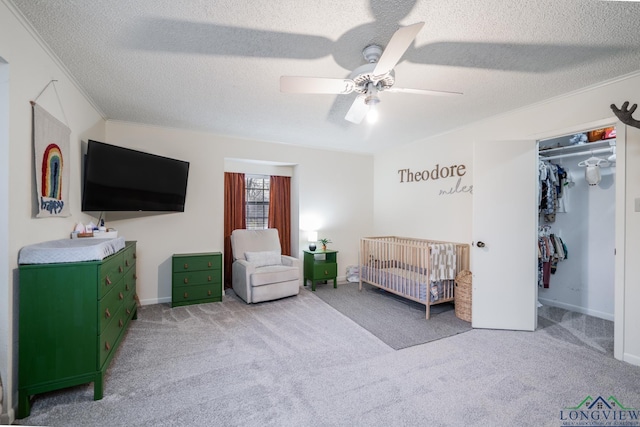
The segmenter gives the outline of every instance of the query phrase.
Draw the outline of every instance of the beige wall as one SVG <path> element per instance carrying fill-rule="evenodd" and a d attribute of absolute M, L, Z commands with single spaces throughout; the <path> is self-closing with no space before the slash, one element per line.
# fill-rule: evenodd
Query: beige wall
<path fill-rule="evenodd" d="M 2 261 L 7 268 L 0 268 L 6 274 L 0 280 L 0 325 L 0 370 L 5 392 L 3 408 L 0 423 L 6 423 L 13 418 L 13 407 L 16 403 L 17 377 L 17 307 L 18 285 L 17 261 L 19 249 L 27 244 L 68 237 L 76 221 L 82 221 L 87 217 L 80 212 L 80 183 L 79 176 L 81 141 L 91 137 L 99 139 L 105 136 L 104 120 L 53 58 L 47 53 L 5 3 L 0 3 L 0 56 L 8 65 L 9 113 L 8 147 L 2 147 L 0 154 L 9 158 L 8 186 L 8 204 L 1 204 L 8 221 L 8 235 L 2 235 L 2 239 L 6 239 L 7 257 Z M 46 90 L 38 100 L 39 104 L 71 129 L 70 146 L 70 158 L 66 164 L 70 169 L 70 196 L 71 216 L 67 218 L 54 218 L 36 219 L 34 215 L 36 203 L 34 171 L 34 159 L 31 136 L 32 116 L 30 103 L 52 79 L 57 79 L 56 87 L 59 100 L 52 86 Z"/>
<path fill-rule="evenodd" d="M 374 225 L 376 234 L 392 234 L 425 238 L 472 242 L 472 196 L 466 193 L 451 195 L 439 195 L 439 189 L 450 187 L 450 180 L 426 181 L 414 183 L 400 183 L 397 171 L 404 168 L 419 170 L 430 169 L 436 164 L 465 164 L 468 170 L 464 184 L 473 185 L 473 143 L 491 140 L 537 139 L 560 134 L 568 129 L 583 130 L 591 123 L 606 121 L 613 123 L 616 119 L 609 106 L 612 102 L 620 106 L 625 100 L 640 103 L 640 76 L 634 75 L 518 110 L 441 135 L 409 144 L 399 148 L 376 154 L 374 165 Z M 626 193 L 626 242 L 626 266 L 624 290 L 624 332 L 623 353 L 625 360 L 640 365 L 640 311 L 633 308 L 640 306 L 640 288 L 636 278 L 640 276 L 640 263 L 636 262 L 640 255 L 640 214 L 633 211 L 634 199 L 640 196 L 640 131 L 632 128 L 627 130 Z M 506 191 L 518 191 L 517 187 L 509 188 L 509 177 L 505 177 Z"/>
<path fill-rule="evenodd" d="M 0 271 L 5 273 L 5 280 L 0 280 L 0 309 L 0 370 L 5 394 L 1 422 L 11 422 L 17 399 L 17 330 L 18 252 L 23 246 L 49 240 L 67 238 L 77 222 L 87 223 L 95 218 L 80 212 L 81 194 L 81 155 L 86 149 L 86 140 L 93 139 L 181 159 L 191 162 L 185 213 L 139 216 L 106 214 L 108 223 L 128 239 L 139 241 L 139 294 L 144 303 L 170 301 L 170 258 L 173 253 L 223 250 L 223 175 L 226 161 L 231 169 L 251 164 L 248 171 L 264 170 L 266 164 L 270 164 L 269 172 L 276 170 L 293 175 L 292 186 L 295 193 L 294 246 L 299 249 L 307 244 L 304 233 L 297 234 L 298 228 L 313 218 L 319 228 L 320 236 L 333 239 L 332 247 L 340 251 L 339 258 L 340 276 L 344 278 L 346 266 L 357 263 L 358 238 L 372 230 L 372 182 L 373 156 L 292 147 L 286 145 L 219 137 L 202 133 L 105 121 L 61 67 L 6 4 L 0 5 L 0 57 L 9 65 L 9 132 L 4 145 L 0 144 L 0 154 L 11 159 L 9 173 L 3 176 L 3 188 L 8 188 L 7 203 L 2 208 L 9 232 Z M 70 193 L 71 217 L 36 219 L 30 100 L 34 99 L 51 79 L 55 79 L 59 100 L 51 86 L 37 102 L 60 120 L 67 123 L 71 130 L 70 159 Z M 279 168 L 273 163 L 289 165 Z"/>
<path fill-rule="evenodd" d="M 248 172 L 277 170 L 274 164 L 290 165 L 285 171 L 293 171 L 292 186 L 292 203 L 297 205 L 299 224 L 293 228 L 294 247 L 305 248 L 307 241 L 300 227 L 304 227 L 310 217 L 320 222 L 319 235 L 328 237 L 334 242 L 329 246 L 339 251 L 339 277 L 345 278 L 346 266 L 357 264 L 359 237 L 369 233 L 373 226 L 372 199 L 373 189 L 372 184 L 373 156 L 304 148 L 264 142 L 236 139 L 198 132 L 140 125 L 109 120 L 107 124 L 107 143 L 189 161 L 190 165 L 185 212 L 121 219 L 123 214 L 114 215 L 107 213 L 107 226 L 116 228 L 121 236 L 138 242 L 138 292 L 143 303 L 168 302 L 171 296 L 170 257 L 175 253 L 223 250 L 223 208 L 225 163 L 230 170 L 241 170 L 245 162 Z"/>

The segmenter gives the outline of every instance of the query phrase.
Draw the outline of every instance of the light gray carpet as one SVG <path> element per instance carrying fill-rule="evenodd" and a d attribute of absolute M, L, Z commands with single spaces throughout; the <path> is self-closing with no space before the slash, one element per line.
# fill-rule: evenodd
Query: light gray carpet
<path fill-rule="evenodd" d="M 112 363 L 105 380 L 105 395 L 101 401 L 92 401 L 92 386 L 82 386 L 36 396 L 30 417 L 20 421 L 26 425 L 77 426 L 323 426 L 560 426 L 560 410 L 577 404 L 588 395 L 614 396 L 626 406 L 640 408 L 640 369 L 588 348 L 565 340 L 548 332 L 554 325 L 532 332 L 476 330 L 396 351 L 310 292 L 302 291 L 297 297 L 249 306 L 230 295 L 223 302 L 175 308 L 159 305 L 142 307 Z"/>
<path fill-rule="evenodd" d="M 426 319 L 424 305 L 418 303 L 385 291 L 364 283 L 360 292 L 358 283 L 340 283 L 336 289 L 331 282 L 326 284 L 317 284 L 315 293 L 325 302 L 370 332 L 388 345 L 396 350 L 428 342 L 471 330 L 471 323 L 456 318 L 453 303 L 442 303 L 431 307 L 430 319 Z M 305 288 L 310 291 L 310 285 Z"/>
<path fill-rule="evenodd" d="M 570 311 L 560 308 L 548 306 L 543 306 L 538 308 L 538 330 L 544 329 L 546 333 L 556 338 L 565 342 L 588 347 L 599 352 L 613 357 L 614 347 L 614 322 Z"/>

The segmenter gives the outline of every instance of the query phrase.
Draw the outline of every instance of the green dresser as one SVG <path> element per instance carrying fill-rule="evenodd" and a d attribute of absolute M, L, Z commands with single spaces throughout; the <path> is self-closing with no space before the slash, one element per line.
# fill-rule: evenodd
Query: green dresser
<path fill-rule="evenodd" d="M 209 253 L 174 254 L 172 258 L 172 307 L 201 303 L 214 302 L 218 302 L 222 300 L 222 255 L 219 251 Z"/>
<path fill-rule="evenodd" d="M 28 417 L 30 413 L 30 396 L 37 394 L 90 382 L 94 382 L 94 401 L 103 398 L 103 383 L 104 375 L 131 320 L 137 317 L 136 286 L 136 242 L 126 242 L 125 248 L 101 261 L 19 265 L 20 294 L 19 301 L 19 317 L 18 418 Z"/>

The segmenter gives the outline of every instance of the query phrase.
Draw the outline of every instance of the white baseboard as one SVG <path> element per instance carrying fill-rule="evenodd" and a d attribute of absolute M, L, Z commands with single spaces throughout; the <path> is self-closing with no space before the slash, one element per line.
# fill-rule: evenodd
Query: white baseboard
<path fill-rule="evenodd" d="M 140 300 L 140 304 L 143 306 L 150 305 L 166 303 L 171 303 L 172 301 L 172 297 L 163 297 L 159 298 L 153 298 Z M 346 282 L 346 276 L 338 276 L 337 279 L 337 284 L 340 284 L 342 282 Z M 223 298 L 225 295 L 225 291 L 223 288 L 222 293 Z"/>
<path fill-rule="evenodd" d="M 0 424 L 3 425 L 11 425 L 15 420 L 15 409 L 18 409 L 16 408 L 7 408 L 7 413 L 5 414 L 1 414 L 0 417 Z"/>
<path fill-rule="evenodd" d="M 633 355 L 626 353 L 623 354 L 623 358 L 622 360 L 633 365 L 640 366 L 640 356 Z"/>
<path fill-rule="evenodd" d="M 171 297 L 164 297 L 160 298 L 156 298 L 140 300 L 140 304 L 143 306 L 150 305 L 165 303 L 171 303 L 172 299 Z"/>
<path fill-rule="evenodd" d="M 582 307 L 553 300 L 539 298 L 539 301 L 544 305 L 546 305 L 565 309 L 587 315 L 592 316 L 611 321 L 614 321 L 614 315 L 611 313 L 607 313 Z"/>

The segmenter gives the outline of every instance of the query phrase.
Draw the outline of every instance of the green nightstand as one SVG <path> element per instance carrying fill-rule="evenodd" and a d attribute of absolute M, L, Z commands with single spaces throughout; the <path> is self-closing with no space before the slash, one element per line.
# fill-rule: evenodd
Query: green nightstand
<path fill-rule="evenodd" d="M 314 251 L 304 250 L 304 285 L 306 286 L 309 279 L 312 285 L 312 291 L 315 291 L 315 282 L 323 280 L 329 280 L 333 279 L 334 283 L 334 288 L 337 288 L 337 255 L 338 251 L 332 250 L 318 250 Z"/>

